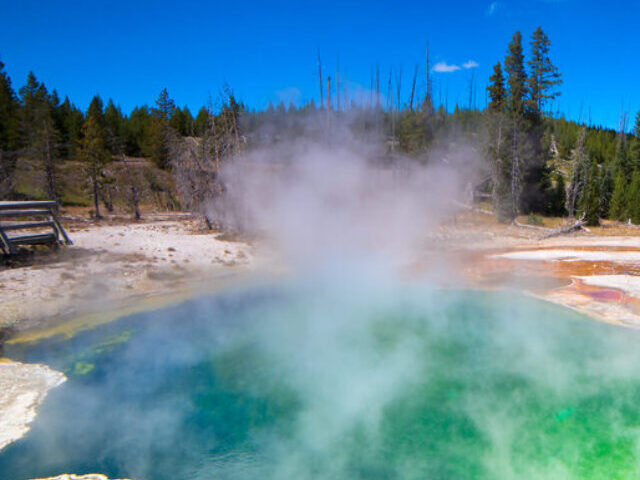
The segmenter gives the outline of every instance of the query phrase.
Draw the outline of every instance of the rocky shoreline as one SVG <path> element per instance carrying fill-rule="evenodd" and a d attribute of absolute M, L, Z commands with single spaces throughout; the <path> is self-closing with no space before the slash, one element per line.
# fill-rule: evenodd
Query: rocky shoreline
<path fill-rule="evenodd" d="M 66 378 L 64 374 L 41 364 L 28 364 L 4 360 L 0 364 L 0 410 L 0 450 L 9 444 L 25 435 L 29 429 L 29 424 L 36 418 L 37 409 L 44 400 L 49 391 L 65 382 Z"/>

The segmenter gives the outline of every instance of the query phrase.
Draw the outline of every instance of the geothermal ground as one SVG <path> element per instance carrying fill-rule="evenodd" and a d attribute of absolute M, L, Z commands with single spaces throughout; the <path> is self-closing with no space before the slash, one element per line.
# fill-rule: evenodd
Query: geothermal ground
<path fill-rule="evenodd" d="M 54 252 L 42 251 L 21 263 L 17 260 L 14 268 L 0 268 L 0 327 L 12 327 L 20 331 L 35 327 L 57 326 L 72 318 L 104 311 L 106 306 L 111 310 L 132 305 L 146 298 L 162 298 L 193 287 L 204 277 L 223 275 L 248 265 L 252 257 L 251 249 L 245 243 L 220 240 L 216 234 L 204 234 L 199 231 L 196 222 L 183 215 L 163 215 L 149 218 L 143 222 L 137 223 L 112 221 L 104 224 L 74 223 L 67 229 L 75 245 Z"/>
<path fill-rule="evenodd" d="M 139 223 L 111 221 L 104 224 L 74 224 L 68 229 L 75 245 L 52 253 L 44 252 L 21 264 L 0 270 L 0 326 L 11 332 L 10 341 L 28 340 L 59 333 L 70 333 L 133 311 L 170 303 L 200 291 L 210 290 L 243 272 L 254 270 L 268 262 L 248 243 L 223 239 L 219 235 L 199 233 L 196 222 L 184 216 L 158 216 Z M 540 231 L 500 225 L 481 215 L 466 213 L 425 237 L 425 248 L 405 270 L 407 276 L 428 276 L 444 264 L 452 274 L 447 276 L 447 285 L 481 288 L 513 288 L 585 313 L 598 320 L 633 327 L 640 327 L 640 237 L 635 229 L 617 230 L 598 229 L 542 240 Z M 4 361 L 0 365 L 0 433 L 0 448 L 24 435 L 47 391 L 64 381 L 64 376 L 42 365 L 28 365 Z"/>

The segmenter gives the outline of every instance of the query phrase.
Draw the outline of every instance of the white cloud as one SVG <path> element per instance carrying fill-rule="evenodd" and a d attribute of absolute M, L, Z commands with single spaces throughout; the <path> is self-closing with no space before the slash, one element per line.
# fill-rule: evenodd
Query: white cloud
<path fill-rule="evenodd" d="M 448 64 L 445 62 L 439 62 L 434 65 L 433 70 L 434 72 L 443 73 L 451 73 L 460 70 L 460 66 L 453 64 Z"/>
<path fill-rule="evenodd" d="M 472 60 L 470 60 L 466 62 L 461 66 L 465 69 L 470 69 L 479 67 L 479 65 L 476 61 Z"/>
<path fill-rule="evenodd" d="M 493 3 L 490 3 L 486 10 L 485 15 L 488 16 L 493 16 L 496 12 L 499 6 L 499 2 L 495 1 L 491 2 Z"/>

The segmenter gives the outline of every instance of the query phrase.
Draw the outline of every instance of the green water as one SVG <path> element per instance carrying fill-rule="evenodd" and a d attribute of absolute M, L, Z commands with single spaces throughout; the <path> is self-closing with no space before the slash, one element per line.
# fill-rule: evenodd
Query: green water
<path fill-rule="evenodd" d="M 628 479 L 640 477 L 640 332 L 598 324 L 565 310 L 509 293 L 433 291 L 423 287 L 363 286 L 344 288 L 309 285 L 296 287 L 260 288 L 194 300 L 173 308 L 128 317 L 67 340 L 54 339 L 8 352 L 15 359 L 44 362 L 66 373 L 70 380 L 49 394 L 27 436 L 0 452 L 0 479 L 16 480 L 67 473 L 103 472 L 112 478 L 173 479 Z"/>

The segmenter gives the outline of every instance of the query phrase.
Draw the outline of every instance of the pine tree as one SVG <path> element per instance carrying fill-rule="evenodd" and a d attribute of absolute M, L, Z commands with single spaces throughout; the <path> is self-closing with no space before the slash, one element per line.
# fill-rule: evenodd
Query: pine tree
<path fill-rule="evenodd" d="M 172 135 L 172 130 L 169 121 L 175 109 L 175 104 L 170 98 L 165 87 L 160 93 L 155 103 L 155 108 L 152 109 L 152 119 L 146 131 L 146 135 L 148 140 L 149 149 L 148 151 L 153 162 L 160 168 L 164 169 L 169 166 L 169 146 Z"/>
<path fill-rule="evenodd" d="M 186 126 L 187 128 L 185 134 L 185 135 L 190 136 L 194 136 L 195 126 L 194 124 L 195 122 L 194 118 L 191 112 L 188 108 L 189 107 L 184 106 L 183 109 L 183 113 L 185 117 Z"/>
<path fill-rule="evenodd" d="M 489 110 L 493 112 L 501 112 L 505 111 L 507 96 L 504 83 L 504 78 L 500 61 L 493 67 L 494 73 L 489 79 L 490 83 L 487 89 L 490 98 L 490 102 L 488 106 Z"/>
<path fill-rule="evenodd" d="M 601 182 L 600 179 L 599 167 L 595 159 L 594 159 L 588 169 L 586 183 L 580 201 L 580 213 L 582 214 L 587 225 L 594 226 L 598 225 L 601 214 L 600 189 Z"/>
<path fill-rule="evenodd" d="M 101 184 L 106 179 L 104 168 L 109 160 L 109 155 L 104 140 L 105 135 L 95 116 L 89 115 L 83 127 L 83 137 L 80 143 L 79 153 L 81 158 L 85 163 L 85 170 L 91 186 L 96 218 L 102 218 L 99 207 L 99 203 Z"/>
<path fill-rule="evenodd" d="M 552 64 L 549 55 L 550 41 L 539 26 L 533 34 L 531 45 L 531 56 L 528 63 L 530 74 L 526 81 L 525 121 L 524 125 L 527 135 L 528 152 L 524 168 L 523 183 L 523 191 L 521 206 L 524 211 L 544 211 L 553 200 L 553 189 L 549 188 L 551 172 L 548 163 L 550 159 L 550 140 L 545 128 L 544 115 L 545 104 L 559 95 L 557 87 L 562 82 L 557 68 Z"/>
<path fill-rule="evenodd" d="M 520 31 L 516 32 L 509 45 L 508 52 L 504 62 L 506 74 L 508 98 L 507 103 L 508 122 L 507 143 L 508 168 L 510 180 L 511 212 L 511 218 L 516 218 L 521 206 L 521 195 L 523 191 L 523 185 L 524 175 L 527 170 L 529 151 L 525 113 L 525 101 L 527 96 L 526 77 Z"/>
<path fill-rule="evenodd" d="M 539 26 L 533 34 L 531 42 L 532 51 L 530 60 L 527 62 L 530 70 L 530 75 L 527 81 L 529 96 L 529 109 L 539 115 L 544 114 L 544 108 L 546 103 L 557 98 L 561 93 L 555 89 L 562 83 L 561 76 L 556 66 L 552 64 L 549 54 L 551 42 Z"/>
<path fill-rule="evenodd" d="M 631 178 L 633 171 L 629 156 L 629 150 L 626 135 L 621 127 L 617 135 L 615 146 L 615 152 L 613 160 L 613 167 L 616 173 L 620 171 L 628 178 Z"/>
<path fill-rule="evenodd" d="M 0 61 L 0 198 L 10 195 L 13 189 L 14 172 L 16 167 L 17 153 L 20 141 L 19 134 L 19 105 L 17 97 L 11 85 L 11 79 L 4 70 L 4 64 Z"/>
<path fill-rule="evenodd" d="M 609 218 L 617 220 L 623 220 L 628 217 L 627 210 L 627 181 L 623 171 L 618 171 L 615 179 L 614 186 L 609 208 Z"/>
<path fill-rule="evenodd" d="M 167 128 L 159 118 L 153 117 L 145 129 L 145 144 L 142 152 L 149 156 L 153 162 L 158 168 L 165 169 L 169 166 L 169 151 L 167 139 Z"/>
<path fill-rule="evenodd" d="M 421 108 L 411 111 L 405 112 L 398 121 L 397 135 L 400 147 L 404 152 L 414 153 L 423 151 L 427 148 L 433 137 L 426 111 Z"/>
<path fill-rule="evenodd" d="M 555 185 L 550 188 L 547 196 L 549 204 L 546 210 L 549 215 L 558 216 L 564 216 L 566 213 L 566 202 L 567 198 L 566 191 L 566 186 L 564 178 L 561 174 L 556 174 L 555 179 Z"/>
<path fill-rule="evenodd" d="M 209 121 L 210 116 L 208 111 L 205 107 L 201 107 L 196 117 L 194 126 L 195 134 L 200 137 L 204 135 L 206 131 L 210 128 Z"/>
<path fill-rule="evenodd" d="M 637 225 L 640 224 L 640 172 L 634 172 L 627 192 L 626 205 L 627 216 L 630 218 L 631 222 Z"/>
<path fill-rule="evenodd" d="M 102 136 L 99 140 L 93 140 L 96 145 L 108 146 L 111 147 L 109 140 L 113 141 L 116 137 L 113 133 L 109 131 L 107 123 L 106 111 L 102 100 L 99 95 L 95 95 L 90 103 L 87 112 L 87 119 L 92 119 L 92 123 L 95 125 L 92 134 Z M 116 179 L 107 176 L 102 169 L 100 184 L 100 192 L 105 206 L 109 212 L 113 212 L 112 191 L 112 185 Z M 110 112 L 112 121 L 118 121 L 114 117 L 114 111 Z M 96 210 L 96 216 L 100 219 L 99 211 Z M 99 186 L 95 182 L 94 187 Z M 94 192 L 97 196 L 98 191 Z M 115 112 L 116 117 L 118 112 Z"/>
<path fill-rule="evenodd" d="M 153 111 L 154 116 L 161 119 L 166 122 L 168 122 L 175 109 L 175 104 L 169 96 L 167 89 L 163 88 L 155 102 L 155 107 Z"/>
<path fill-rule="evenodd" d="M 109 99 L 106 107 L 104 111 L 104 131 L 107 145 L 112 154 L 117 155 L 123 154 L 124 146 L 124 118 L 120 108 L 115 105 L 112 99 Z"/>
<path fill-rule="evenodd" d="M 148 146 L 149 142 L 146 134 L 150 127 L 151 117 L 147 106 L 141 106 L 133 109 L 128 118 L 125 119 L 124 124 L 125 152 L 127 155 L 134 156 L 148 155 Z"/>
<path fill-rule="evenodd" d="M 626 207 L 627 219 L 635 225 L 640 225 L 640 172 L 634 172 L 628 186 L 625 202 Z"/>
<path fill-rule="evenodd" d="M 42 103 L 45 99 L 40 97 L 38 92 L 39 92 L 40 85 L 32 71 L 28 73 L 26 84 L 19 90 L 22 106 L 22 124 L 21 126 L 26 137 L 30 133 L 33 128 L 39 114 L 41 113 Z"/>
<path fill-rule="evenodd" d="M 504 65 L 507 76 L 508 95 L 509 95 L 507 103 L 508 109 L 511 113 L 522 115 L 525 109 L 525 102 L 528 94 L 526 82 L 527 80 L 524 63 L 524 57 L 522 45 L 522 38 L 520 32 L 516 31 L 512 38 L 508 48 L 508 54 L 505 59 Z"/>
<path fill-rule="evenodd" d="M 61 138 L 60 152 L 62 157 L 74 157 L 81 134 L 82 127 L 84 123 L 84 114 L 74 105 L 72 105 L 68 97 L 65 97 L 64 101 L 57 110 L 58 122 Z"/>
<path fill-rule="evenodd" d="M 93 117 L 95 121 L 99 126 L 100 128 L 104 129 L 105 125 L 104 109 L 104 105 L 102 100 L 99 95 L 95 95 L 92 99 L 87 110 L 86 117 Z"/>
<path fill-rule="evenodd" d="M 50 200 L 58 201 L 57 165 L 59 158 L 59 143 L 60 135 L 56 128 L 52 112 L 52 107 L 46 87 L 43 83 L 38 82 L 34 74 L 30 72 L 27 78 L 27 84 L 19 90 L 22 103 L 22 126 L 26 141 L 26 154 L 39 163 L 43 171 L 47 194 Z"/>
<path fill-rule="evenodd" d="M 600 183 L 600 213 L 601 217 L 606 217 L 610 209 L 611 202 L 615 185 L 615 177 L 614 170 L 611 166 L 607 165 L 602 168 Z"/>
<path fill-rule="evenodd" d="M 629 160 L 632 171 L 640 171 L 640 111 L 636 114 L 634 127 L 633 132 L 633 138 L 630 143 L 629 156 Z"/>
<path fill-rule="evenodd" d="M 179 133 L 183 136 L 194 136 L 194 120 L 192 115 L 190 111 L 187 106 L 184 106 L 181 111 L 181 125 L 180 123 L 181 128 Z"/>
<path fill-rule="evenodd" d="M 502 222 L 512 220 L 514 216 L 511 186 L 511 173 L 510 166 L 505 154 L 505 112 L 507 99 L 501 65 L 497 63 L 494 67 L 494 73 L 490 78 L 490 83 L 487 89 L 490 99 L 488 110 L 489 145 L 488 152 L 492 166 L 492 201 L 498 220 Z"/>
<path fill-rule="evenodd" d="M 187 136 L 189 128 L 188 123 L 188 119 L 186 114 L 184 110 L 176 107 L 173 112 L 169 120 L 169 125 L 178 133 L 182 136 Z"/>

